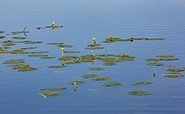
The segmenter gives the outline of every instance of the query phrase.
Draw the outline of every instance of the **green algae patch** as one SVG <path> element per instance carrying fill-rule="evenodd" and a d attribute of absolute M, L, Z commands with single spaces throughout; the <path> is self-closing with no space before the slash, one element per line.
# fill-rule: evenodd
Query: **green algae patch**
<path fill-rule="evenodd" d="M 132 85 L 151 85 L 153 83 L 151 82 L 136 82 L 132 83 Z"/>
<path fill-rule="evenodd" d="M 62 94 L 59 92 L 48 92 L 46 93 L 40 93 L 40 96 L 48 97 L 51 96 L 58 96 Z"/>
<path fill-rule="evenodd" d="M 32 41 L 26 40 L 24 41 L 19 41 L 15 43 L 19 43 L 30 44 L 39 44 L 44 42 L 42 41 Z"/>
<path fill-rule="evenodd" d="M 110 61 L 106 60 L 106 62 L 105 60 L 103 65 L 108 66 L 112 66 L 116 65 L 116 61 Z"/>
<path fill-rule="evenodd" d="M 131 95 L 142 96 L 151 95 L 153 93 L 146 91 L 137 90 L 135 91 L 131 91 L 127 94 Z"/>
<path fill-rule="evenodd" d="M 76 60 L 80 58 L 77 56 L 62 56 L 64 57 L 58 58 L 58 60 L 62 60 L 66 61 L 69 60 Z"/>
<path fill-rule="evenodd" d="M 69 84 L 74 85 L 79 85 L 87 83 L 86 82 L 82 80 L 74 80 L 76 81 L 69 82 Z"/>
<path fill-rule="evenodd" d="M 105 68 L 97 67 L 92 67 L 88 68 L 89 70 L 96 71 L 100 71 L 105 70 Z"/>
<path fill-rule="evenodd" d="M 123 85 L 119 82 L 108 82 L 102 85 L 108 87 L 117 86 L 121 86 Z"/>
<path fill-rule="evenodd" d="M 101 44 L 89 44 L 86 46 L 91 47 L 101 46 Z"/>
<path fill-rule="evenodd" d="M 92 78 L 91 80 L 96 81 L 101 81 L 110 80 L 110 77 L 94 77 L 96 78 Z"/>
<path fill-rule="evenodd" d="M 168 73 L 163 75 L 165 76 L 163 77 L 170 78 L 180 78 L 184 76 L 185 75 L 183 75 L 179 73 Z"/>
<path fill-rule="evenodd" d="M 12 50 L 11 53 L 14 54 L 26 54 L 25 49 L 19 49 L 15 50 Z"/>
<path fill-rule="evenodd" d="M 52 88 L 42 88 L 39 90 L 46 91 L 62 91 L 67 89 L 64 87 L 54 87 Z"/>
<path fill-rule="evenodd" d="M 97 77 L 97 74 L 84 74 L 84 75 L 80 77 L 82 78 L 92 78 Z"/>

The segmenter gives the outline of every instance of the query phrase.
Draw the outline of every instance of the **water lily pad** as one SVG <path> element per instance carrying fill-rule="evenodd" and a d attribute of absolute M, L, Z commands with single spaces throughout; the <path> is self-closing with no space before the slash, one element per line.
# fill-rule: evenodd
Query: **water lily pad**
<path fill-rule="evenodd" d="M 87 47 L 84 49 L 104 49 L 104 47 Z"/>
<path fill-rule="evenodd" d="M 119 82 L 108 82 L 102 85 L 108 87 L 116 86 L 120 86 L 123 85 Z"/>
<path fill-rule="evenodd" d="M 78 51 L 64 51 L 64 53 L 81 53 Z"/>
<path fill-rule="evenodd" d="M 46 67 L 49 68 L 63 68 L 67 66 L 62 65 L 53 65 L 51 66 Z"/>
<path fill-rule="evenodd" d="M 110 77 L 96 77 L 91 79 L 91 80 L 95 81 L 99 81 L 110 80 Z"/>
<path fill-rule="evenodd" d="M 5 33 L 5 31 L 0 31 L 0 35 L 1 34 Z"/>
<path fill-rule="evenodd" d="M 91 67 L 87 69 L 89 69 L 90 70 L 97 71 L 106 70 L 104 68 L 98 67 Z"/>
<path fill-rule="evenodd" d="M 15 36 L 11 38 L 16 39 L 22 40 L 27 38 L 25 37 L 19 36 Z"/>
<path fill-rule="evenodd" d="M 92 78 L 97 77 L 97 74 L 85 74 L 81 77 L 84 78 Z"/>
<path fill-rule="evenodd" d="M 66 88 L 64 87 L 55 87 L 51 88 L 42 88 L 39 90 L 46 91 L 55 91 L 66 90 Z"/>
<path fill-rule="evenodd" d="M 101 46 L 101 44 L 90 44 L 86 46 L 91 47 Z"/>
<path fill-rule="evenodd" d="M 55 59 L 57 57 L 53 56 L 43 56 L 45 57 L 40 57 L 40 59 Z"/>
<path fill-rule="evenodd" d="M 75 81 L 69 82 L 69 84 L 76 85 L 85 84 L 86 82 L 82 80 L 77 80 Z"/>
<path fill-rule="evenodd" d="M 40 96 L 46 96 L 44 97 L 53 96 L 58 96 L 62 94 L 59 92 L 48 92 L 46 93 L 41 93 Z"/>
<path fill-rule="evenodd" d="M 148 63 L 148 66 L 165 66 L 165 64 L 156 62 L 152 62 L 154 63 Z"/>
<path fill-rule="evenodd" d="M 136 90 L 138 91 L 130 91 L 128 94 L 132 95 L 141 96 L 151 95 L 153 93 L 146 91 Z"/>
<path fill-rule="evenodd" d="M 108 66 L 112 66 L 116 65 L 116 62 L 114 61 L 110 61 L 106 60 L 106 62 L 105 60 L 103 65 Z"/>
<path fill-rule="evenodd" d="M 13 69 L 14 69 L 20 72 L 33 71 L 38 69 L 36 68 L 34 68 L 27 64 L 15 64 L 14 66 L 13 64 Z"/>
<path fill-rule="evenodd" d="M 132 85 L 149 85 L 153 83 L 151 82 L 136 82 L 132 83 Z"/>
<path fill-rule="evenodd" d="M 125 41 L 123 39 L 119 38 L 114 38 L 110 37 L 112 38 L 108 38 L 103 41 L 103 43 L 109 43 L 116 42 Z"/>
<path fill-rule="evenodd" d="M 5 38 L 5 36 L 0 36 L 0 40 L 1 39 Z"/>
<path fill-rule="evenodd" d="M 24 59 L 15 59 L 13 60 L 6 60 L 2 63 L 5 64 L 20 64 L 25 63 Z"/>
<path fill-rule="evenodd" d="M 65 43 L 61 42 L 51 42 L 46 44 L 50 45 L 63 45 Z"/>
<path fill-rule="evenodd" d="M 164 77 L 169 78 L 180 78 L 184 76 L 185 75 L 179 74 L 164 74 Z"/>

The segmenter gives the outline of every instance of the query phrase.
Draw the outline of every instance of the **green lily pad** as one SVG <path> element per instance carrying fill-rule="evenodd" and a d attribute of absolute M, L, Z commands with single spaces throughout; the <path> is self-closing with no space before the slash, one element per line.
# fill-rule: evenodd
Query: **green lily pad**
<path fill-rule="evenodd" d="M 22 40 L 27 38 L 25 37 L 19 36 L 15 36 L 11 38 L 16 39 Z"/>
<path fill-rule="evenodd" d="M 148 66 L 165 66 L 165 64 L 161 63 L 153 62 L 155 63 L 148 63 Z"/>
<path fill-rule="evenodd" d="M 108 87 L 116 86 L 120 86 L 123 85 L 119 82 L 108 82 L 102 85 Z"/>
<path fill-rule="evenodd" d="M 53 96 L 58 96 L 62 94 L 59 92 L 48 92 L 46 93 L 41 93 L 40 96 L 46 96 L 44 97 Z"/>
<path fill-rule="evenodd" d="M 53 56 L 43 56 L 45 57 L 40 57 L 40 59 L 55 59 L 57 57 Z"/>
<path fill-rule="evenodd" d="M 5 38 L 5 36 L 0 36 L 0 40 L 1 39 Z"/>
<path fill-rule="evenodd" d="M 153 83 L 151 82 L 136 82 L 132 83 L 132 85 L 149 85 Z"/>
<path fill-rule="evenodd" d="M 51 66 L 46 67 L 49 68 L 63 68 L 67 66 L 59 65 L 53 65 Z"/>
<path fill-rule="evenodd" d="M 110 37 L 112 38 L 108 38 L 103 41 L 103 43 L 109 43 L 116 42 L 125 41 L 123 39 L 119 38 L 114 38 Z"/>
<path fill-rule="evenodd" d="M 179 74 L 164 74 L 164 77 L 169 78 L 180 78 L 184 76 L 185 75 Z"/>
<path fill-rule="evenodd" d="M 52 88 L 41 88 L 42 91 L 55 91 L 66 90 L 66 88 L 64 87 L 54 87 Z"/>
<path fill-rule="evenodd" d="M 14 60 L 6 60 L 2 63 L 5 64 L 20 64 L 25 63 L 24 59 L 16 59 Z"/>
<path fill-rule="evenodd" d="M 84 49 L 104 49 L 104 47 L 87 47 Z"/>
<path fill-rule="evenodd" d="M 1 34 L 5 33 L 5 31 L 0 31 L 0 35 Z"/>
<path fill-rule="evenodd" d="M 81 53 L 78 51 L 64 51 L 64 53 Z"/>
<path fill-rule="evenodd" d="M 51 42 L 46 44 L 50 45 L 63 45 L 65 43 L 61 42 Z"/>
<path fill-rule="evenodd" d="M 69 82 L 69 84 L 75 85 L 76 84 L 76 85 L 85 84 L 86 82 L 82 80 L 77 80 L 75 81 Z M 75 83 L 75 84 L 74 84 L 74 83 Z"/>
<path fill-rule="evenodd" d="M 110 61 L 106 60 L 105 62 L 104 60 L 104 65 L 107 66 L 112 66 L 116 65 L 116 62 L 114 61 Z"/>
<path fill-rule="evenodd" d="M 101 46 L 101 44 L 90 44 L 86 46 L 91 47 Z"/>
<path fill-rule="evenodd" d="M 151 95 L 153 93 L 146 91 L 136 90 L 138 91 L 130 91 L 128 94 L 132 95 L 141 96 Z"/>
<path fill-rule="evenodd" d="M 97 77 L 97 74 L 85 74 L 81 77 L 84 78 L 92 78 Z"/>
<path fill-rule="evenodd" d="M 27 64 L 15 64 L 14 66 L 13 64 L 13 69 L 18 70 L 16 71 L 21 72 L 32 71 L 37 70 L 37 68 L 34 68 Z"/>
<path fill-rule="evenodd" d="M 110 80 L 110 77 L 96 77 L 91 79 L 91 80 L 95 81 L 99 81 Z"/>
<path fill-rule="evenodd" d="M 44 28 L 53 28 L 51 29 L 59 28 L 63 28 L 63 26 L 47 26 Z"/>
<path fill-rule="evenodd" d="M 91 67 L 87 69 L 89 69 L 90 70 L 97 71 L 106 70 L 104 68 L 98 67 Z"/>

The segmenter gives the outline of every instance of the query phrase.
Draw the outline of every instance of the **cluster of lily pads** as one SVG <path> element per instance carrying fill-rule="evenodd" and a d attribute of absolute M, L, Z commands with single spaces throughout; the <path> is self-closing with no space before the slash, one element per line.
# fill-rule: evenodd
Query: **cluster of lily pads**
<path fill-rule="evenodd" d="M 10 54 L 14 55 L 19 54 L 27 54 L 29 58 L 30 57 L 38 57 L 41 59 L 56 59 L 62 61 L 62 64 L 56 65 L 47 66 L 47 68 L 64 68 L 68 65 L 73 64 L 79 64 L 87 62 L 101 61 L 102 62 L 104 66 L 111 66 L 115 65 L 119 62 L 127 61 L 131 61 L 135 60 L 135 56 L 126 55 L 125 53 L 117 54 L 95 54 L 95 50 L 98 49 L 104 49 L 104 47 L 96 42 L 96 38 L 92 38 L 93 43 L 92 44 L 88 44 L 84 49 L 89 49 L 92 53 L 86 55 L 76 56 L 69 56 L 65 54 L 81 53 L 79 51 L 73 50 L 66 50 L 66 48 L 70 48 L 74 46 L 63 42 L 52 42 L 46 43 L 47 45 L 56 47 L 61 48 L 62 55 L 61 58 L 57 58 L 54 56 L 49 56 L 49 51 L 32 51 L 38 47 L 31 47 L 26 45 L 29 44 L 38 44 L 45 43 L 42 41 L 33 41 L 27 40 L 27 35 L 29 32 L 28 30 L 27 32 L 26 27 L 21 31 L 18 31 L 12 32 L 6 35 L 12 35 L 12 39 L 4 40 L 0 43 L 3 45 L 0 45 L 0 54 Z M 19 72 L 32 71 L 37 70 L 37 68 L 32 67 L 25 62 L 24 59 L 14 59 L 10 60 L 5 60 L 3 63 Z M 83 80 L 76 80 L 68 83 L 70 84 L 74 86 L 75 86 L 74 91 L 78 91 L 77 90 L 80 84 L 85 84 L 86 82 L 87 81 L 83 81 L 89 79 L 93 81 L 106 81 L 111 79 L 111 77 L 110 76 L 98 77 L 97 74 L 94 73 L 90 74 L 85 74 L 80 78 L 85 79 Z M 161 40 L 165 40 L 165 38 L 136 38 L 132 37 L 128 38 L 120 38 L 114 37 L 113 38 L 111 34 L 108 34 L 108 38 L 101 42 L 105 43 L 122 42 L 144 41 Z M 148 65 L 151 66 L 162 66 L 166 65 L 161 61 L 170 61 L 179 60 L 179 58 L 177 58 L 173 55 L 159 55 L 154 58 L 149 58 L 145 61 L 149 61 Z M 61 91 L 66 90 L 66 88 L 64 87 L 54 87 L 50 88 L 40 88 L 41 92 L 39 94 L 45 98 L 49 96 L 56 96 L 61 95 Z M 184 76 L 180 73 L 185 71 L 185 68 L 181 68 L 169 67 L 166 74 L 164 74 L 164 77 L 169 78 L 176 78 Z M 147 91 L 138 90 L 132 91 L 131 91 L 127 94 L 140 96 L 147 95 L 151 95 L 152 93 Z M 37 27 L 36 28 L 37 30 L 46 29 L 51 29 L 54 31 L 58 28 L 63 28 L 63 26 L 55 26 L 55 22 L 52 22 L 51 26 Z M 102 85 L 106 87 L 111 87 L 122 86 L 122 83 L 114 81 L 110 81 L 103 84 Z M 101 71 L 105 70 L 105 68 L 99 67 L 91 67 L 87 69 L 95 72 L 97 71 Z M 135 82 L 130 85 L 136 86 L 134 85 L 149 85 L 153 83 L 151 82 Z M 22 48 L 16 49 L 12 49 L 12 46 L 14 46 L 17 44 L 22 44 L 27 46 Z M 7 32 L 4 31 L 0 31 L 0 39 L 3 39 L 7 36 L 3 35 Z"/>

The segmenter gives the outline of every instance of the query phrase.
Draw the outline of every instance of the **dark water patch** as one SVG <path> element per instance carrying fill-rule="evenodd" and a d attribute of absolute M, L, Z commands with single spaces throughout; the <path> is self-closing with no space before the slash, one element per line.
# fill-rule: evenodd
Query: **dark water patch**
<path fill-rule="evenodd" d="M 89 70 L 96 71 L 100 71 L 105 70 L 105 68 L 97 67 L 91 67 L 87 69 Z"/>

